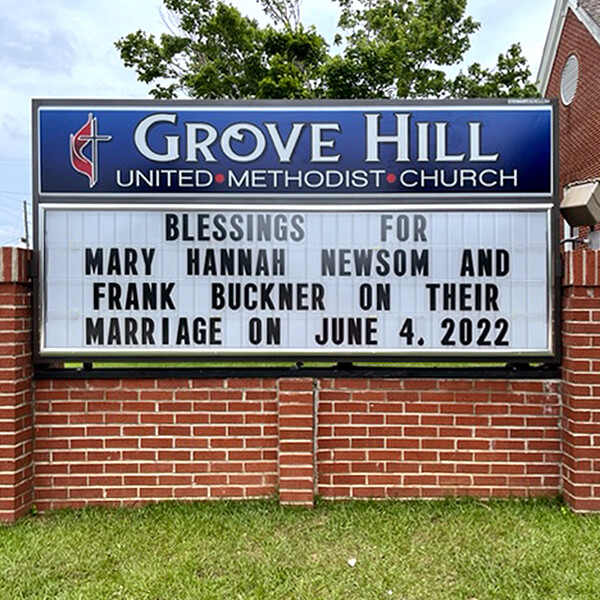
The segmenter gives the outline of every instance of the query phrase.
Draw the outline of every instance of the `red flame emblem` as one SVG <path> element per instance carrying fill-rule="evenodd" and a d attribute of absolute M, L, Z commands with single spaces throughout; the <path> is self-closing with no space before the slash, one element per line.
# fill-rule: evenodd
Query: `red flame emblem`
<path fill-rule="evenodd" d="M 112 136 L 98 134 L 98 129 L 97 118 L 90 112 L 87 122 L 75 133 L 70 135 L 70 161 L 72 166 L 77 172 L 87 176 L 90 188 L 94 187 L 98 180 L 98 143 L 111 140 Z M 89 157 L 84 153 L 84 149 L 90 145 Z"/>

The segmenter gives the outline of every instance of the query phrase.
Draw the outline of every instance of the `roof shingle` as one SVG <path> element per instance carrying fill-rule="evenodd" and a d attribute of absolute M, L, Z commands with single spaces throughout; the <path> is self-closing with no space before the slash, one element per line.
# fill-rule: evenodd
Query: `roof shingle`
<path fill-rule="evenodd" d="M 579 4 L 600 27 L 600 0 L 579 0 Z"/>

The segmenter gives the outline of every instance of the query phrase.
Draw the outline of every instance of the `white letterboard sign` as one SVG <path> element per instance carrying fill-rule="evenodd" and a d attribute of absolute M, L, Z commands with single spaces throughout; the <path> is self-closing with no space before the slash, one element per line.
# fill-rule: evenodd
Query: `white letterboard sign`
<path fill-rule="evenodd" d="M 334 210 L 299 207 L 260 207 L 124 206 L 98 209 L 56 204 L 42 209 L 44 305 L 41 348 L 44 355 L 119 356 L 328 356 L 478 356 L 551 355 L 552 348 L 549 245 L 551 205 L 527 205 L 510 210 L 470 205 Z"/>

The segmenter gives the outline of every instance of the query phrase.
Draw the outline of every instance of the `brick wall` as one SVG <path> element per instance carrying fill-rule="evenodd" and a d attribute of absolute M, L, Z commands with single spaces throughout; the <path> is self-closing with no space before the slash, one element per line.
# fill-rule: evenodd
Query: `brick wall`
<path fill-rule="evenodd" d="M 278 497 L 282 503 L 312 505 L 316 493 L 327 499 L 346 498 L 432 497 L 466 495 L 488 497 L 554 495 L 561 492 L 576 511 L 600 511 L 600 252 L 585 250 L 567 253 L 563 295 L 563 330 L 564 364 L 562 380 L 349 378 L 226 378 L 222 379 L 138 377 L 64 379 L 38 376 L 32 393 L 31 299 L 26 270 L 27 252 L 11 249 L 0 252 L 0 519 L 10 521 L 23 515 L 34 501 L 40 510 L 96 504 L 127 505 L 165 499 Z"/>
<path fill-rule="evenodd" d="M 571 506 L 577 511 L 600 511 L 600 256 L 598 251 L 583 250 L 567 254 L 565 266 L 563 312 L 564 318 L 562 335 L 564 346 L 562 399 L 563 405 L 563 486 L 565 497 Z"/>
<path fill-rule="evenodd" d="M 279 416 L 279 460 L 278 483 L 280 503 L 293 504 L 312 505 L 314 500 L 315 486 L 315 398 L 315 382 L 308 378 L 279 380 L 278 408 Z"/>
<path fill-rule="evenodd" d="M 529 496 L 556 495 L 560 489 L 560 404 L 559 385 L 557 381 L 457 380 L 357 380 L 329 379 L 320 381 L 318 420 L 318 444 L 319 494 L 326 498 L 347 497 L 371 497 L 508 496 Z"/>
<path fill-rule="evenodd" d="M 558 495 L 560 488 L 560 400 L 557 381 L 510 381 L 355 379 L 229 379 L 220 380 L 186 379 L 123 379 L 37 380 L 35 435 L 35 502 L 40 510 L 93 503 L 126 504 L 169 498 L 244 498 L 272 496 L 278 492 L 282 503 L 312 504 L 315 492 L 325 498 L 369 497 L 512 496 Z"/>
<path fill-rule="evenodd" d="M 600 46 L 571 10 L 569 9 L 557 51 L 548 86 L 546 96 L 560 98 L 560 84 L 563 68 L 569 56 L 574 52 L 578 58 L 580 76 L 576 97 L 568 107 L 559 101 L 560 177 L 561 188 L 570 183 L 600 176 L 600 95 L 598 91 L 600 87 Z"/>
<path fill-rule="evenodd" d="M 600 265 L 597 251 L 579 250 L 564 255 L 565 268 L 563 296 L 563 327 L 562 440 L 562 488 L 566 499 L 576 511 L 600 511 L 600 365 Z M 600 177 L 600 76 L 600 45 L 569 8 L 545 96 L 560 98 L 560 83 L 564 65 L 571 54 L 575 54 L 579 62 L 579 81 L 576 96 L 568 107 L 559 101 L 560 177 L 561 186 L 591 178 Z M 588 228 L 581 228 L 584 234 Z"/>
<path fill-rule="evenodd" d="M 32 485 L 32 356 L 31 291 L 27 271 L 28 252 L 15 248 L 0 248 L 0 520 L 14 520 L 28 511 L 32 501 L 33 490 Z"/>
<path fill-rule="evenodd" d="M 92 501 L 96 504 L 135 504 L 140 502 L 170 498 L 246 498 L 270 496 L 276 492 L 278 461 L 278 381 L 262 379 L 85 379 L 81 380 L 37 380 L 36 389 L 35 442 L 35 503 L 40 510 L 69 506 L 81 506 Z"/>

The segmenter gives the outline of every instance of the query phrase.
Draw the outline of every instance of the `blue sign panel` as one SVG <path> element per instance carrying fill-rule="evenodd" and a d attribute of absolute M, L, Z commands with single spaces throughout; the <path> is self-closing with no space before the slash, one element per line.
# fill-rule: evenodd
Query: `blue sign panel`
<path fill-rule="evenodd" d="M 41 195 L 156 196 L 187 194 L 226 198 L 250 194 L 315 197 L 353 196 L 406 197 L 551 198 L 553 194 L 553 107 L 550 103 L 518 104 L 313 104 L 186 104 L 166 103 L 101 104 L 72 106 L 54 104 L 37 107 L 38 191 Z"/>

